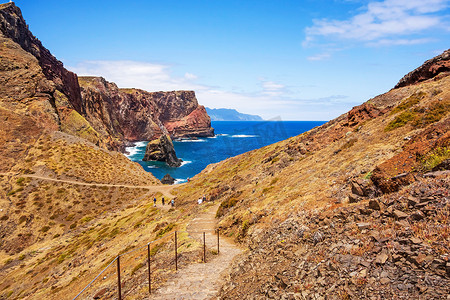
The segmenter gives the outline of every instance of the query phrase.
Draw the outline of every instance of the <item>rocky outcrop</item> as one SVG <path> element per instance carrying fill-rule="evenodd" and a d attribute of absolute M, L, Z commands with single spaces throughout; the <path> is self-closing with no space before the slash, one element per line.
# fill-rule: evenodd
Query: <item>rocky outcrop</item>
<path fill-rule="evenodd" d="M 57 89 L 67 97 L 71 106 L 81 114 L 83 113 L 83 108 L 80 91 L 77 78 L 77 75 L 65 69 L 61 61 L 57 60 L 28 29 L 28 26 L 22 16 L 20 9 L 12 3 L 7 3 L 0 6 L 0 32 L 6 37 L 11 39 L 22 47 L 26 51 L 34 56 L 38 61 L 46 78 L 54 83 Z"/>
<path fill-rule="evenodd" d="M 177 158 L 172 141 L 168 135 L 164 134 L 158 139 L 152 141 L 147 144 L 146 151 L 144 156 L 143 161 L 157 161 L 166 162 L 168 166 L 175 167 L 180 167 L 182 160 Z"/>
<path fill-rule="evenodd" d="M 426 166 L 426 161 L 429 160 L 433 161 L 441 155 L 444 156 L 449 154 L 440 154 L 438 150 L 445 151 L 450 147 L 450 118 L 444 121 L 430 126 L 426 129 L 413 137 L 405 144 L 401 152 L 377 166 L 373 171 L 371 178 L 372 182 L 384 193 L 394 192 L 399 190 L 403 186 L 414 182 L 417 171 L 422 171 Z"/>
<path fill-rule="evenodd" d="M 210 118 L 207 114 L 205 109 L 203 106 L 199 106 L 188 115 L 178 120 L 169 120 L 164 122 L 165 126 L 172 136 L 177 137 L 207 137 L 214 136 L 214 129 L 211 128 L 211 123 Z"/>
<path fill-rule="evenodd" d="M 397 84 L 394 88 L 398 88 L 410 85 L 415 84 L 422 81 L 433 78 L 441 73 L 450 71 L 450 49 L 445 51 L 440 55 L 426 61 L 423 65 L 404 76 Z"/>
<path fill-rule="evenodd" d="M 113 83 L 108 82 L 101 77 L 90 77 L 78 78 L 76 74 L 66 70 L 61 62 L 55 58 L 29 30 L 19 8 L 12 3 L 0 5 L 0 36 L 17 45 L 23 50 L 18 56 L 33 57 L 37 60 L 38 69 L 44 76 L 28 78 L 27 71 L 35 63 L 25 62 L 23 58 L 13 62 L 2 58 L 2 71 L 9 71 L 4 77 L 5 81 L 2 90 L 2 97 L 19 100 L 25 97 L 45 96 L 52 110 L 51 114 L 59 127 L 51 126 L 53 130 L 60 130 L 87 140 L 101 147 L 114 150 L 123 150 L 127 141 L 152 140 L 167 132 L 174 137 L 195 136 L 211 136 L 215 134 L 211 126 L 210 119 L 203 107 L 199 105 L 193 91 L 158 92 L 152 93 L 136 89 L 120 89 Z M 22 78 L 17 76 L 18 70 L 23 74 Z M 13 49 L 18 53 L 19 49 Z"/>
<path fill-rule="evenodd" d="M 171 176 L 169 175 L 171 174 L 167 174 L 161 179 L 161 183 L 166 184 L 173 184 L 175 183 L 175 179 Z"/>
<path fill-rule="evenodd" d="M 211 121 L 203 106 L 199 106 L 194 91 L 149 92 L 138 89 L 119 89 L 116 84 L 111 83 L 100 77 L 79 77 L 82 96 L 85 106 L 86 117 L 97 131 L 107 136 L 112 136 L 119 140 L 132 141 L 157 139 L 163 134 L 167 133 L 174 137 L 213 136 L 215 131 L 211 128 Z"/>

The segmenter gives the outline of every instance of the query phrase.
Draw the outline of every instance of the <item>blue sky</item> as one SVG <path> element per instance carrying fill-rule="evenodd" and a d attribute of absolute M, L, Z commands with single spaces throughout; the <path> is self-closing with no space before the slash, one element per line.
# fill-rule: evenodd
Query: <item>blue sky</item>
<path fill-rule="evenodd" d="M 66 67 L 80 75 L 100 75 L 122 87 L 135 87 L 151 91 L 189 89 L 195 90 L 200 104 L 215 108 L 235 108 L 244 113 L 257 114 L 267 119 L 278 118 L 285 120 L 329 120 L 347 111 L 352 107 L 392 88 L 403 75 L 450 47 L 450 0 L 395 0 L 373 1 L 344 0 L 252 1 L 203 0 L 193 1 L 172 0 L 122 1 L 108 0 L 84 1 L 51 0 L 47 1 L 16 0 L 16 5 L 20 7 L 31 30 Z"/>

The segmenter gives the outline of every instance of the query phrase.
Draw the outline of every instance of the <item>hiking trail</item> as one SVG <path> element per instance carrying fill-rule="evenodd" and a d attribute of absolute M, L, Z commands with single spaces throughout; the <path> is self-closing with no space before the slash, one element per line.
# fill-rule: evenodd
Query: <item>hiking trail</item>
<path fill-rule="evenodd" d="M 184 184 L 170 185 L 142 185 L 120 184 L 91 183 L 73 180 L 62 179 L 58 179 L 45 176 L 38 175 L 32 174 L 20 174 L 20 177 L 32 178 L 37 179 L 49 181 L 65 183 L 79 185 L 87 186 L 108 187 L 123 187 L 127 188 L 138 189 L 142 188 L 146 189 L 150 192 L 161 192 L 164 196 L 170 199 L 175 197 L 171 193 L 172 189 L 182 186 Z M 0 173 L 0 176 L 7 176 L 12 177 L 19 176 L 18 174 L 4 173 Z"/>
<path fill-rule="evenodd" d="M 191 264 L 184 268 L 178 270 L 176 274 L 161 287 L 152 294 L 148 299 L 156 299 L 160 300 L 167 299 L 212 299 L 216 295 L 220 288 L 223 281 L 221 274 L 227 269 L 235 256 L 241 253 L 241 249 L 228 239 L 220 235 L 220 253 L 205 263 L 199 263 Z M 206 211 L 195 218 L 188 225 L 187 230 L 190 236 L 197 239 L 203 238 L 201 232 L 206 231 L 206 243 L 207 249 L 217 249 L 217 236 L 214 232 L 214 227 L 216 222 L 215 217 L 219 204 L 215 204 Z"/>

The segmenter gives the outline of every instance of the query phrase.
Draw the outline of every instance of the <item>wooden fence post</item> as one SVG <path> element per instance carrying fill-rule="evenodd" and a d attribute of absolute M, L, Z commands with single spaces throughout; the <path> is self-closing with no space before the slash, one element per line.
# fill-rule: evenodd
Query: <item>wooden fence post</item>
<path fill-rule="evenodd" d="M 175 264 L 176 270 L 178 270 L 177 263 L 177 231 L 175 231 Z"/>
<path fill-rule="evenodd" d="M 120 269 L 120 254 L 117 258 L 117 266 L 118 282 L 118 298 L 119 300 L 123 299 L 121 297 L 121 286 Z"/>
<path fill-rule="evenodd" d="M 206 263 L 206 247 L 205 236 L 205 232 L 203 232 L 203 262 Z"/>
<path fill-rule="evenodd" d="M 148 272 L 149 288 L 149 294 L 151 294 L 151 262 L 150 249 L 150 245 L 149 243 L 147 248 L 148 252 Z"/>
<path fill-rule="evenodd" d="M 217 228 L 217 254 L 221 253 L 220 252 L 219 243 L 219 228 Z"/>

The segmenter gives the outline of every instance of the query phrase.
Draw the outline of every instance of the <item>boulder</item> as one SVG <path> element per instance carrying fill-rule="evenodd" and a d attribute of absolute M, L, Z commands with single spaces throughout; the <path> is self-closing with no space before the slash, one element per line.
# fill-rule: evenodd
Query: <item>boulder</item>
<path fill-rule="evenodd" d="M 170 174 L 166 174 L 161 180 L 161 183 L 166 184 L 174 184 L 175 180 Z"/>
<path fill-rule="evenodd" d="M 373 210 L 381 210 L 381 206 L 379 202 L 379 201 L 372 199 L 369 202 L 368 207 Z"/>
<path fill-rule="evenodd" d="M 356 203 L 362 200 L 363 199 L 359 196 L 352 193 L 351 192 L 348 196 L 349 203 Z"/>
<path fill-rule="evenodd" d="M 171 167 L 180 167 L 182 160 L 177 158 L 173 144 L 171 138 L 166 134 L 157 139 L 152 141 L 148 143 L 144 157 L 142 161 L 158 161 L 165 162 Z"/>

